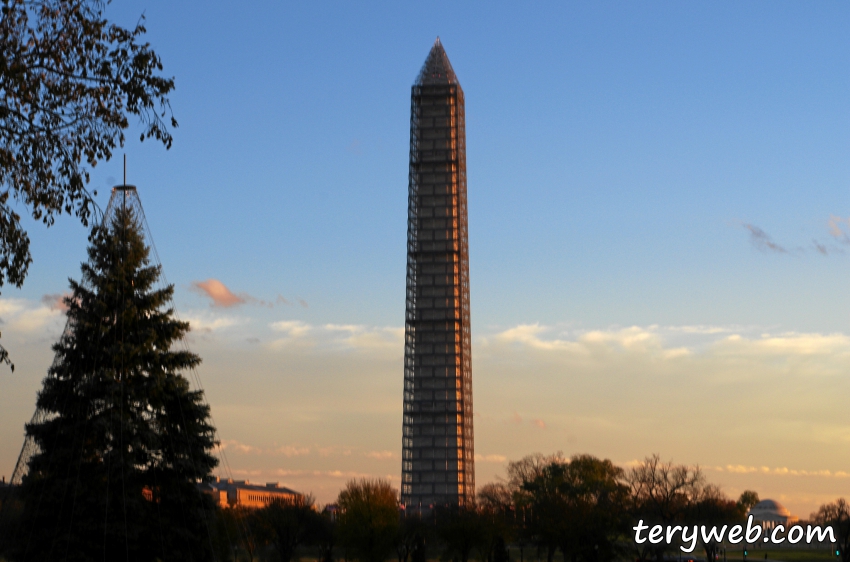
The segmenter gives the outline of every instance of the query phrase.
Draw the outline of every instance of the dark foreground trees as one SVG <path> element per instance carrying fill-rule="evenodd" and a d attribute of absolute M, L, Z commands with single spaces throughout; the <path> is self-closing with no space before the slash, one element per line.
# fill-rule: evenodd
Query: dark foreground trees
<path fill-rule="evenodd" d="M 706 483 L 705 476 L 699 468 L 665 462 L 657 455 L 652 455 L 631 469 L 626 476 L 630 487 L 630 511 L 635 520 L 642 520 L 648 524 L 658 524 L 665 525 L 685 522 L 686 517 L 693 511 L 693 507 Z M 646 541 L 642 545 L 634 544 L 639 561 L 661 560 L 664 554 L 670 547 L 663 544 L 653 545 Z"/>
<path fill-rule="evenodd" d="M 721 527 L 743 522 L 744 507 L 758 499 L 754 491 L 746 491 L 737 502 L 725 496 L 717 486 L 710 485 L 698 467 L 664 462 L 655 454 L 625 471 L 608 460 L 586 455 L 571 456 L 534 454 L 508 464 L 506 480 L 481 486 L 474 504 L 464 506 L 440 505 L 425 509 L 402 509 L 398 504 L 398 493 L 387 481 L 373 480 L 350 481 L 338 497 L 338 510 L 331 508 L 322 515 L 289 504 L 257 510 L 255 531 L 267 514 L 280 513 L 279 535 L 289 547 L 281 549 L 267 532 L 257 543 L 262 553 L 284 552 L 283 561 L 297 557 L 296 546 L 311 546 L 308 556 L 330 562 L 334 559 L 363 562 L 385 562 L 393 557 L 400 562 L 422 562 L 433 559 L 463 561 L 497 562 L 541 560 L 575 562 L 600 562 L 637 559 L 648 562 L 662 562 L 680 554 L 677 544 L 635 545 L 633 526 L 641 519 L 645 525 L 668 524 L 683 526 L 705 525 Z M 842 542 L 850 541 L 850 519 L 847 506 L 841 501 L 823 507 L 821 519 L 835 525 Z M 704 550 L 706 560 L 718 560 L 722 545 L 700 535 L 691 546 Z M 323 521 L 322 532 L 312 534 L 306 521 Z M 333 518 L 324 515 L 338 513 L 336 525 Z"/>
<path fill-rule="evenodd" d="M 325 522 L 321 514 L 314 509 L 314 499 L 310 496 L 297 496 L 291 499 L 276 499 L 257 511 L 255 519 L 258 533 L 264 540 L 272 545 L 280 562 L 290 562 L 295 556 L 297 547 L 310 543 L 318 544 L 321 540 Z"/>
<path fill-rule="evenodd" d="M 174 86 L 173 79 L 161 77 L 162 64 L 156 53 L 142 39 L 146 29 L 141 24 L 132 29 L 126 29 L 109 22 L 104 18 L 105 0 L 2 0 L 0 15 L 0 286 L 7 282 L 21 287 L 31 260 L 29 238 L 13 205 L 13 199 L 22 204 L 33 218 L 50 225 L 60 213 L 76 214 L 86 226 L 92 213 L 92 199 L 86 188 L 89 178 L 86 166 L 94 167 L 99 161 L 108 160 L 116 146 L 123 145 L 129 115 L 137 116 L 142 122 L 142 138 L 153 137 L 169 148 L 172 140 L 166 119 L 175 127 L 167 96 Z"/>
<path fill-rule="evenodd" d="M 32 458 L 20 491 L 25 506 L 17 537 L 14 560 L 66 560 L 207 560 L 211 554 L 207 524 L 212 501 L 198 491 L 197 483 L 208 477 L 217 462 L 209 453 L 214 444 L 214 430 L 209 421 L 209 408 L 181 373 L 197 365 L 201 359 L 188 351 L 171 349 L 190 327 L 174 318 L 170 303 L 174 287 L 154 288 L 161 271 L 150 264 L 138 220 L 130 210 L 118 209 L 110 223 L 93 232 L 88 261 L 82 265 L 82 282 L 71 281 L 72 295 L 66 299 L 69 326 L 54 348 L 55 358 L 38 396 L 38 407 L 49 413 L 47 421 L 26 427 L 41 451 Z"/>
<path fill-rule="evenodd" d="M 531 515 L 526 522 L 536 542 L 546 552 L 548 560 L 552 560 L 556 549 L 561 549 L 565 560 L 584 560 L 589 562 L 614 559 L 618 553 L 618 540 L 626 528 L 626 509 L 628 494 L 623 471 L 608 460 L 602 460 L 589 455 L 577 455 L 568 460 L 556 456 L 547 458 L 533 457 L 522 460 L 521 481 L 518 493 L 521 509 L 526 509 Z M 517 473 L 517 466 L 511 466 L 508 471 Z"/>
<path fill-rule="evenodd" d="M 834 502 L 827 504 L 821 506 L 817 512 L 811 514 L 810 519 L 818 525 L 827 526 L 831 526 L 834 531 L 841 562 L 850 562 L 850 506 L 842 497 Z"/>
<path fill-rule="evenodd" d="M 338 529 L 340 542 L 347 552 L 346 559 L 356 558 L 362 562 L 383 562 L 393 553 L 395 542 L 399 534 L 399 521 L 398 492 L 385 480 L 362 479 L 349 481 L 338 496 L 339 516 L 339 524 Z"/>

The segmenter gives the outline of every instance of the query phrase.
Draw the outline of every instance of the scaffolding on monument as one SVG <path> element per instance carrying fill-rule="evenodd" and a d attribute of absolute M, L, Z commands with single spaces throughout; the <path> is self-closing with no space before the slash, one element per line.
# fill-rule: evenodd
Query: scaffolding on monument
<path fill-rule="evenodd" d="M 438 504 L 467 505 L 472 502 L 475 489 L 471 359 L 464 93 L 438 37 L 411 90 L 410 150 L 408 216 L 402 464 L 402 504 L 423 508 Z"/>

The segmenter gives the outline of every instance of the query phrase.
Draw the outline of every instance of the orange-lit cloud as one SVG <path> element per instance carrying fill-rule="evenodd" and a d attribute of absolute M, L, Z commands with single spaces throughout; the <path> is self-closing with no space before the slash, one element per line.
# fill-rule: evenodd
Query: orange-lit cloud
<path fill-rule="evenodd" d="M 41 302 L 51 310 L 65 312 L 69 309 L 65 302 L 65 298 L 71 295 L 69 292 L 58 294 L 46 294 L 41 297 Z"/>
<path fill-rule="evenodd" d="M 391 451 L 384 450 L 382 451 L 372 451 L 365 453 L 365 457 L 381 460 L 385 460 L 397 458 L 397 454 Z"/>
<path fill-rule="evenodd" d="M 755 473 L 771 475 L 788 476 L 812 476 L 821 477 L 844 478 L 850 477 L 850 473 L 843 471 L 831 471 L 826 469 L 816 470 L 790 469 L 786 467 L 772 467 L 762 466 L 728 465 L 726 466 L 706 467 L 710 470 L 718 472 L 726 472 L 738 474 L 746 474 Z"/>
<path fill-rule="evenodd" d="M 260 299 L 243 292 L 235 293 L 217 279 L 211 278 L 205 281 L 193 281 L 190 288 L 194 292 L 202 294 L 210 298 L 212 302 L 211 306 L 216 307 L 227 308 L 247 304 L 257 305 L 268 308 L 273 308 L 278 305 L 293 305 L 290 300 L 279 294 L 274 301 Z M 306 309 L 309 305 L 302 299 L 298 297 L 297 303 Z"/>
<path fill-rule="evenodd" d="M 501 464 L 507 462 L 507 457 L 503 455 L 495 454 L 487 455 L 475 454 L 475 458 L 476 462 L 480 462 Z"/>
<path fill-rule="evenodd" d="M 205 281 L 194 281 L 191 286 L 194 291 L 202 293 L 209 297 L 212 301 L 212 306 L 219 307 L 231 307 L 244 304 L 248 301 L 245 296 L 236 295 L 222 283 L 216 279 L 211 278 Z"/>
<path fill-rule="evenodd" d="M 273 450 L 273 454 L 277 454 L 282 455 L 288 457 L 309 455 L 311 451 L 309 447 L 290 446 L 284 446 L 278 447 Z"/>
<path fill-rule="evenodd" d="M 264 448 L 242 443 L 235 440 L 222 440 L 220 444 L 220 449 L 233 451 L 238 453 L 259 455 L 278 456 L 293 457 L 310 455 L 311 451 L 310 447 L 306 447 L 289 445 L 274 447 Z"/>

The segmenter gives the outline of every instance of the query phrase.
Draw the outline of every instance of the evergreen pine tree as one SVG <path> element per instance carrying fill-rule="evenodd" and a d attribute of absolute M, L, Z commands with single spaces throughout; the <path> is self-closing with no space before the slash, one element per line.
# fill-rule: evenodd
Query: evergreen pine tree
<path fill-rule="evenodd" d="M 192 391 L 182 372 L 197 366 L 201 359 L 190 351 L 172 349 L 189 329 L 188 323 L 176 320 L 170 305 L 174 286 L 155 289 L 161 267 L 151 265 L 138 218 L 131 209 L 117 208 L 110 222 L 92 233 L 87 262 L 82 264 L 82 282 L 70 281 L 71 295 L 65 299 L 69 324 L 54 348 L 55 358 L 37 398 L 37 406 L 50 414 L 45 422 L 25 427 L 41 451 L 32 457 L 21 490 L 25 505 L 14 558 L 22 560 L 206 560 L 211 558 L 207 518 L 213 506 L 210 497 L 199 492 L 198 484 L 208 478 L 217 461 L 211 454 L 215 434 L 201 391 Z"/>

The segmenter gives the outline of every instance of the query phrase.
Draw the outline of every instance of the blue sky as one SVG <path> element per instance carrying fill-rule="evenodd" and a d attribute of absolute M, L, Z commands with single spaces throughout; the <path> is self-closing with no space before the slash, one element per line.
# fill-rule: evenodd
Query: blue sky
<path fill-rule="evenodd" d="M 850 139 L 848 7 L 839 2 L 539 3 L 530 8 L 510 3 L 302 3 L 258 2 L 246 7 L 217 2 L 196 5 L 128 0 L 108 6 L 107 16 L 129 26 L 145 13 L 149 40 L 178 84 L 171 103 L 179 124 L 171 151 L 127 135 L 128 182 L 137 185 L 180 315 L 194 323 L 191 345 L 205 360 L 200 370 L 233 470 L 256 479 L 278 479 L 329 502 L 348 476 L 399 476 L 401 376 L 410 87 L 435 38 L 439 34 L 466 94 L 471 279 L 478 480 L 486 483 L 503 470 L 504 462 L 535 451 L 597 454 L 625 464 L 655 452 L 679 462 L 700 463 L 731 496 L 748 486 L 804 515 L 846 490 L 850 436 L 838 397 L 850 390 L 850 299 L 844 285 L 850 271 Z M 23 290 L 2 290 L 3 337 L 20 367 L 0 380 L 10 405 L 0 409 L 0 472 L 9 473 L 62 320 L 41 298 L 64 291 L 85 255 L 85 229 L 68 219 L 47 230 L 32 224 L 34 262 Z M 92 170 L 102 207 L 122 174 L 120 156 Z M 245 303 L 218 307 L 192 284 L 215 279 Z"/>

